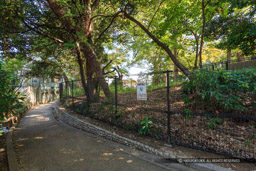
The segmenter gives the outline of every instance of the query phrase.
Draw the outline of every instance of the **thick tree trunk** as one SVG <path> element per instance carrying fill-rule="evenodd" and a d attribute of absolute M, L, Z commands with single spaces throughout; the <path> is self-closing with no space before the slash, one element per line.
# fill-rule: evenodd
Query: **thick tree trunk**
<path fill-rule="evenodd" d="M 87 89 L 87 87 L 85 79 L 85 75 L 83 66 L 83 62 L 81 54 L 81 50 L 80 46 L 78 42 L 76 42 L 77 47 L 76 49 L 77 55 L 77 59 L 79 66 L 79 70 L 81 78 L 83 88 L 85 92 L 85 96 L 86 95 Z"/>
<path fill-rule="evenodd" d="M 85 11 L 82 13 L 87 14 L 80 19 L 83 21 L 83 26 L 79 25 L 73 25 L 69 17 L 65 17 L 66 13 L 62 6 L 61 6 L 57 0 L 48 0 L 48 3 L 50 7 L 56 15 L 62 24 L 69 33 L 72 34 L 73 41 L 75 41 L 77 46 L 77 50 L 78 62 L 80 70 L 81 78 L 83 85 L 83 86 L 86 91 L 85 75 L 84 77 L 83 64 L 82 58 L 80 52 L 82 52 L 86 60 L 86 66 L 87 76 L 89 80 L 88 84 L 89 86 L 88 90 L 89 96 L 93 94 L 93 89 L 94 85 L 91 81 L 94 75 L 92 74 L 96 73 L 97 80 L 98 79 L 99 79 L 99 83 L 107 97 L 113 97 L 113 96 L 108 87 L 108 85 L 105 80 L 103 76 L 101 66 L 100 68 L 100 63 L 97 61 L 95 53 L 93 49 L 90 45 L 92 43 L 91 40 L 91 27 L 92 29 L 91 16 L 92 10 L 90 5 L 91 1 L 85 1 L 83 2 L 86 7 Z M 81 32 L 81 29 L 85 37 L 87 38 L 87 42 L 81 41 L 79 36 L 77 36 L 76 32 Z M 80 42 L 82 43 L 77 43 Z"/>
<path fill-rule="evenodd" d="M 103 75 L 100 63 L 96 60 L 96 55 L 92 47 L 85 45 L 87 44 L 82 43 L 83 51 L 84 56 L 85 54 L 87 67 L 89 67 L 87 71 L 87 76 L 92 77 L 93 75 L 91 74 L 95 73 L 98 80 L 99 80 L 99 84 L 102 88 L 105 95 L 109 98 L 113 98 L 113 94 L 110 91 L 107 83 Z"/>

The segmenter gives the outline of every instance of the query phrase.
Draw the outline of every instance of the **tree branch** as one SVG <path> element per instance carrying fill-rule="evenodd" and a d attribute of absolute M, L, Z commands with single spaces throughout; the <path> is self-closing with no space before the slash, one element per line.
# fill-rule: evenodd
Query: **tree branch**
<path fill-rule="evenodd" d="M 95 0 L 91 6 L 91 8 L 93 8 L 99 5 L 100 0 Z"/>
<path fill-rule="evenodd" d="M 159 10 L 161 5 L 166 1 L 164 0 L 161 2 L 160 3 L 152 18 L 150 22 L 149 23 L 148 28 L 149 30 L 150 26 L 152 23 L 156 14 Z"/>
<path fill-rule="evenodd" d="M 190 73 L 191 72 L 177 60 L 171 50 L 162 42 L 151 33 L 143 24 L 130 15 L 125 11 L 122 11 L 125 17 L 137 24 L 155 43 L 164 49 L 174 63 L 185 75 L 189 75 Z"/>
<path fill-rule="evenodd" d="M 113 17 L 110 23 L 103 31 L 98 37 L 95 41 L 96 42 L 101 38 L 104 33 L 108 30 L 113 23 L 116 17 L 121 13 L 123 12 L 120 11 L 116 13 Z"/>
<path fill-rule="evenodd" d="M 112 60 L 110 60 L 102 69 L 104 73 L 104 69 L 108 67 L 112 62 Z"/>
<path fill-rule="evenodd" d="M 116 71 L 115 67 L 112 71 L 109 71 L 102 74 L 105 75 L 106 75 Z"/>
<path fill-rule="evenodd" d="M 96 15 L 92 17 L 91 16 L 91 21 L 96 18 L 99 17 L 114 17 L 116 15 L 107 15 L 103 14 L 99 14 L 97 15 Z"/>
<path fill-rule="evenodd" d="M 56 0 L 47 0 L 48 3 L 50 7 L 55 14 L 59 19 L 60 20 L 64 27 L 66 27 L 69 32 L 73 33 L 75 29 L 72 25 L 71 21 L 67 19 L 65 18 L 67 17 L 64 17 L 66 13 L 63 8 L 64 7 L 60 6 Z"/>
<path fill-rule="evenodd" d="M 23 22 L 27 27 L 33 31 L 34 31 L 39 34 L 45 37 L 47 37 L 55 41 L 60 43 L 64 43 L 64 41 L 60 39 L 46 33 L 38 30 L 38 29 L 32 27 L 27 23 L 26 22 L 24 19 Z"/>

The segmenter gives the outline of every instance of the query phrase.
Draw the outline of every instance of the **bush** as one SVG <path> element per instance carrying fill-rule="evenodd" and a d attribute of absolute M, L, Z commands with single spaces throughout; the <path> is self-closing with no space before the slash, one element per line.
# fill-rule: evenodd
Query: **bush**
<path fill-rule="evenodd" d="M 150 132 L 150 128 L 149 128 L 152 123 L 153 122 L 149 120 L 148 117 L 145 117 L 144 120 L 143 120 L 138 123 L 140 127 L 139 132 L 139 134 L 144 134 L 145 135 L 149 133 Z"/>
<path fill-rule="evenodd" d="M 224 112 L 231 111 L 249 111 L 249 109 L 255 109 L 256 103 L 256 71 L 255 67 L 250 69 L 245 69 L 237 71 L 233 71 L 225 70 L 216 71 L 196 70 L 189 76 L 189 80 L 185 81 L 182 85 L 183 89 L 183 94 L 187 95 L 184 99 L 185 104 L 189 107 L 192 108 L 196 106 L 201 106 L 206 107 L 213 112 L 220 111 Z"/>
<path fill-rule="evenodd" d="M 12 115 L 17 115 L 17 113 L 16 111 L 23 107 L 23 103 L 21 102 L 25 99 L 24 98 L 19 92 L 16 92 L 14 84 L 15 80 L 9 72 L 2 69 L 1 62 L 0 65 L 0 120 L 3 120 L 5 116 L 7 118 Z"/>

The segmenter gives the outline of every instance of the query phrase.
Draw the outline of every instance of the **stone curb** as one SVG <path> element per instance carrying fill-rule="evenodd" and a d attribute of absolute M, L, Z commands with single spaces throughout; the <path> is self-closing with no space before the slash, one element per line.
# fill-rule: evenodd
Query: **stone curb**
<path fill-rule="evenodd" d="M 16 156 L 16 153 L 15 153 L 12 139 L 13 135 L 13 127 L 12 127 L 7 134 L 7 138 L 6 142 L 7 146 L 7 155 L 8 161 L 9 171 L 19 171 L 19 168 Z"/>
<path fill-rule="evenodd" d="M 104 138 L 121 144 L 135 148 L 142 151 L 157 155 L 157 156 L 172 160 L 173 161 L 179 162 L 177 157 L 174 154 L 170 153 L 163 152 L 149 146 L 141 143 L 116 134 L 89 123 L 86 122 L 77 118 L 58 108 L 57 104 L 55 102 L 55 106 L 52 111 L 52 114 L 60 120 L 76 128 L 93 134 Z M 230 170 L 213 164 L 207 163 L 182 163 L 194 169 L 201 171 L 230 171 Z"/>

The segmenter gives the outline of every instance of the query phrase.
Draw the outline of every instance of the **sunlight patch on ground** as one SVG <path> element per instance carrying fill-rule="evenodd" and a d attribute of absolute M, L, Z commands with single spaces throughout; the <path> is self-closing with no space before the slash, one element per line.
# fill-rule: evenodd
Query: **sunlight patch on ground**
<path fill-rule="evenodd" d="M 18 141 L 24 141 L 28 140 L 28 138 L 19 138 Z"/>
<path fill-rule="evenodd" d="M 70 149 L 62 149 L 59 151 L 65 154 L 74 154 L 76 152 Z"/>
<path fill-rule="evenodd" d="M 137 152 L 133 152 L 130 154 L 137 155 L 139 154 Z"/>
<path fill-rule="evenodd" d="M 2 148 L 1 147 L 0 152 L 4 152 L 5 150 L 6 149 Z"/>
<path fill-rule="evenodd" d="M 45 117 L 41 115 L 36 114 L 34 115 L 29 115 L 24 117 L 27 118 L 32 118 L 39 121 L 48 121 L 51 119 L 49 117 Z"/>
<path fill-rule="evenodd" d="M 85 160 L 81 158 L 82 159 L 75 159 L 74 162 L 79 162 L 80 160 L 80 162 Z"/>
<path fill-rule="evenodd" d="M 43 117 L 40 115 L 29 115 L 25 116 L 25 118 L 40 117 Z"/>
<path fill-rule="evenodd" d="M 103 156 L 112 156 L 114 154 L 112 153 L 103 153 Z"/>
<path fill-rule="evenodd" d="M 125 161 L 128 163 L 132 163 L 134 161 L 130 160 Z"/>
<path fill-rule="evenodd" d="M 38 139 L 39 140 L 43 139 L 43 137 L 34 137 L 34 139 Z"/>

